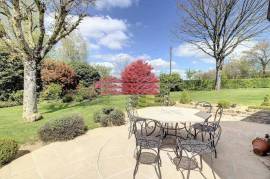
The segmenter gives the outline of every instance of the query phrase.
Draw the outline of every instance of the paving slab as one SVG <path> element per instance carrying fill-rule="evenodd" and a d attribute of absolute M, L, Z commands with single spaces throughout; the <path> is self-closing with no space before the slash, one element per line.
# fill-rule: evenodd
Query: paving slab
<path fill-rule="evenodd" d="M 133 178 L 133 172 L 135 165 L 134 151 L 135 147 L 135 141 L 134 137 L 128 139 L 128 125 L 124 125 L 126 126 L 102 128 L 91 130 L 84 135 L 70 141 L 64 142 L 57 142 L 49 144 L 30 153 L 23 156 L 0 169 L 0 179 L 95 179 L 129 179 Z M 260 157 L 253 154 L 251 143 L 252 139 L 257 136 L 262 136 L 270 131 L 270 125 L 247 122 L 243 122 L 238 120 L 231 120 L 225 117 L 221 123 L 222 129 L 222 136 L 217 148 L 218 152 L 218 158 L 213 160 L 213 166 L 211 166 L 211 161 L 209 156 L 203 156 L 203 169 L 201 173 L 198 171 L 191 171 L 190 179 L 198 179 L 202 178 L 213 179 L 270 179 L 270 171 L 263 164 Z M 172 179 L 185 178 L 187 171 L 185 170 L 178 171 L 170 159 L 175 157 L 174 153 L 165 151 L 161 151 L 162 164 L 161 171 L 163 179 Z M 136 178 L 139 179 L 153 179 L 158 178 L 153 165 L 140 165 Z"/>

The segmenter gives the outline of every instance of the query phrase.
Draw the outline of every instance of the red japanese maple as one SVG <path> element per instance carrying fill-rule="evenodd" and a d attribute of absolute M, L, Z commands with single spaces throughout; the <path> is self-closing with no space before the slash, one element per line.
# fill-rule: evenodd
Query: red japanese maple
<path fill-rule="evenodd" d="M 152 66 L 143 60 L 136 60 L 125 68 L 121 75 L 122 85 L 122 92 L 125 94 L 157 94 L 159 90 L 158 79 L 152 71 L 153 70 Z"/>
<path fill-rule="evenodd" d="M 121 94 L 121 80 L 117 79 L 118 78 L 111 76 L 107 76 L 109 77 L 106 77 L 102 79 L 96 83 L 96 89 L 98 89 L 99 90 L 101 95 L 114 95 Z"/>

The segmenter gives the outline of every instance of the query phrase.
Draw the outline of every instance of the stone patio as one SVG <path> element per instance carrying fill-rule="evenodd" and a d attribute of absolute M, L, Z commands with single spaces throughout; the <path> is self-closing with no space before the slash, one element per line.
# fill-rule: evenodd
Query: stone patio
<path fill-rule="evenodd" d="M 23 156 L 0 169 L 0 179 L 127 179 L 132 178 L 133 170 L 135 165 L 134 152 L 135 142 L 133 138 L 128 139 L 128 133 L 127 126 L 118 127 L 100 128 L 88 131 L 88 133 L 73 140 L 65 142 L 58 142 L 52 143 Z M 270 132 L 270 125 L 239 121 L 225 116 L 222 123 L 223 133 L 218 148 L 218 158 L 213 160 L 213 169 L 211 169 L 209 156 L 204 157 L 203 168 L 202 174 L 196 170 L 191 172 L 191 179 L 198 179 L 202 178 L 213 179 L 270 179 L 270 171 L 261 161 L 267 158 L 258 157 L 253 154 L 251 146 L 251 140 L 256 136 L 260 136 Z M 163 179 L 174 179 L 186 177 L 186 171 L 176 171 L 175 167 L 168 156 L 175 157 L 174 153 L 169 153 L 162 150 L 161 155 L 163 163 L 161 169 Z M 141 179 L 153 179 L 157 178 L 155 171 L 153 166 L 144 165 L 140 165 L 136 178 Z"/>

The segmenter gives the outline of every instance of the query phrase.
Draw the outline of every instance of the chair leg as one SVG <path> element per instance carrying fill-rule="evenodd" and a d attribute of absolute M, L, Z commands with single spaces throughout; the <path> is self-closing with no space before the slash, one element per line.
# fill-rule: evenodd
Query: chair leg
<path fill-rule="evenodd" d="M 200 155 L 200 170 L 201 172 L 203 168 L 202 155 Z"/>
<path fill-rule="evenodd" d="M 216 149 L 214 150 L 215 154 L 215 158 L 217 158 L 217 153 Z"/>
<path fill-rule="evenodd" d="M 191 160 L 189 160 L 188 168 L 187 179 L 189 179 L 190 175 L 190 170 Z"/>
<path fill-rule="evenodd" d="M 204 136 L 202 131 L 201 135 L 203 143 L 204 141 Z"/>
<path fill-rule="evenodd" d="M 133 178 L 135 179 L 135 177 L 137 173 L 139 165 L 140 160 L 139 162 L 140 159 L 141 151 L 141 146 L 138 152 L 137 151 L 136 163 L 133 175 Z"/>

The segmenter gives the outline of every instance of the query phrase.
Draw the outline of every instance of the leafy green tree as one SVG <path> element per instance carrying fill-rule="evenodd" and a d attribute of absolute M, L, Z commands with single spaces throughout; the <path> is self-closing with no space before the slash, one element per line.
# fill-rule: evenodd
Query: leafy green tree
<path fill-rule="evenodd" d="M 161 90 L 166 88 L 170 90 L 171 91 L 178 91 L 182 90 L 182 80 L 179 73 L 174 73 L 170 74 L 161 74 L 160 77 L 160 88 Z"/>
<path fill-rule="evenodd" d="M 194 77 L 194 75 L 198 72 L 195 70 L 188 69 L 188 71 L 187 69 L 185 73 L 188 80 L 192 80 Z"/>
<path fill-rule="evenodd" d="M 94 4 L 96 0 L 54 0 L 50 1 L 38 0 L 31 1 L 21 0 L 14 0 L 10 1 L 4 0 L 0 0 L 0 11 L 1 15 L 0 24 L 0 38 L 4 43 L 5 47 L 9 49 L 13 53 L 19 56 L 23 59 L 24 67 L 24 83 L 23 118 L 27 121 L 35 121 L 43 117 L 38 113 L 37 102 L 37 85 L 38 79 L 37 79 L 39 67 L 40 67 L 43 60 L 46 56 L 60 40 L 68 36 L 78 27 L 81 22 L 87 15 L 89 11 L 89 6 Z"/>
<path fill-rule="evenodd" d="M 100 75 L 101 78 L 109 77 L 111 74 L 112 68 L 102 65 L 96 65 L 94 66 L 96 70 L 97 70 Z"/>
<path fill-rule="evenodd" d="M 0 100 L 6 100 L 8 99 L 10 94 L 18 90 L 22 90 L 23 88 L 23 72 L 24 74 L 23 67 L 23 63 L 20 59 L 16 58 L 12 58 L 9 54 L 5 53 L 0 53 Z"/>
<path fill-rule="evenodd" d="M 88 87 L 94 83 L 94 82 L 99 80 L 100 78 L 99 72 L 92 66 L 88 64 L 85 62 L 77 61 L 73 61 L 75 62 L 71 62 L 70 65 L 74 70 L 76 74 L 78 81 L 84 85 L 84 86 Z"/>

